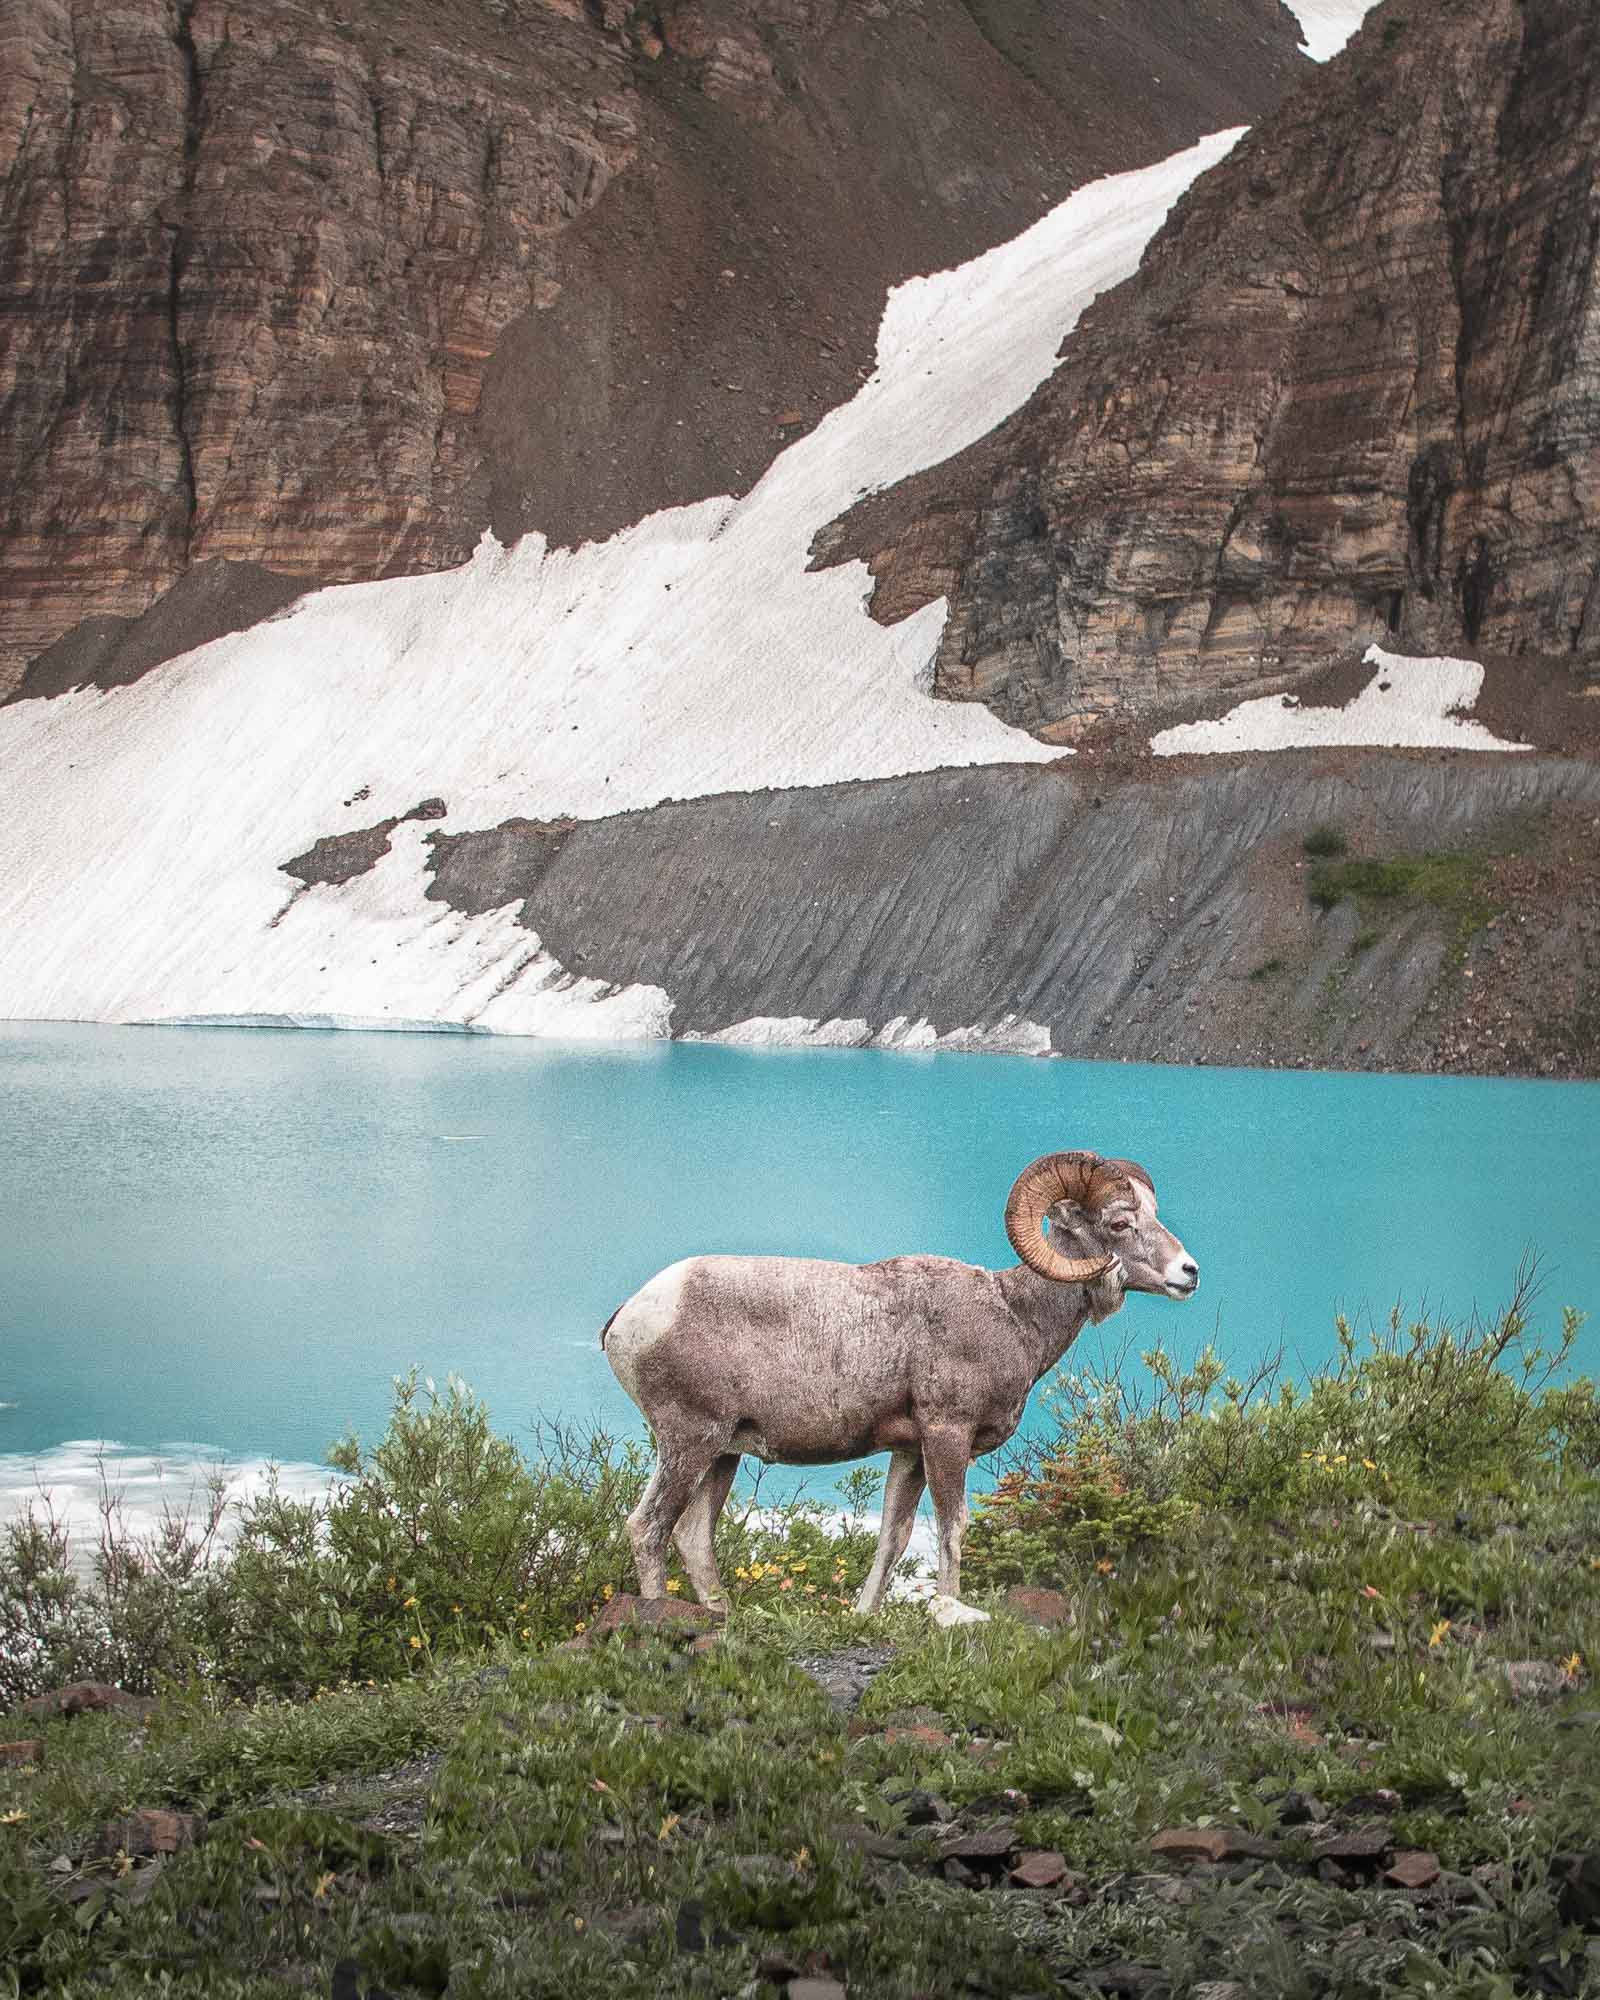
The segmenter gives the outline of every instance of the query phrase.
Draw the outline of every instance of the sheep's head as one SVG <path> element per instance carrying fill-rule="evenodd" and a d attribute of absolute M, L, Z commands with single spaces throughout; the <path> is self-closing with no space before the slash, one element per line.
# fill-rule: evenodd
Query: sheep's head
<path fill-rule="evenodd" d="M 1046 1155 L 1023 1171 L 1012 1188 L 1005 1210 L 1006 1231 L 1020 1259 L 1040 1276 L 1064 1282 L 1087 1283 L 1109 1279 L 1125 1290 L 1158 1293 L 1176 1299 L 1189 1299 L 1198 1287 L 1198 1267 L 1178 1239 L 1158 1221 L 1154 1188 L 1147 1171 L 1133 1162 L 1080 1151 Z"/>

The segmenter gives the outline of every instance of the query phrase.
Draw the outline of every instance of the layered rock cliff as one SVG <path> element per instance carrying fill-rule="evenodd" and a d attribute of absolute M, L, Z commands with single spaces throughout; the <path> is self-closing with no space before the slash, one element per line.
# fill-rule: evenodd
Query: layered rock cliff
<path fill-rule="evenodd" d="M 536 526 L 561 543 L 606 533 L 662 504 L 750 486 L 780 446 L 854 388 L 868 363 L 886 285 L 1010 236 L 1081 180 L 1254 115 L 1301 68 L 1295 23 L 1276 0 L 1218 0 L 1202 21 L 1174 0 L 1109 0 L 1092 24 L 1033 0 L 457 0 L 0 0 L 0 698 L 28 661 L 86 618 L 90 654 L 196 563 L 250 563 L 308 584 L 452 565 L 490 525 L 504 541 Z"/>
<path fill-rule="evenodd" d="M 1343 56 L 1307 83 L 1184 199 L 1150 247 L 1138 275 L 1085 315 L 1052 379 L 992 438 L 898 492 L 869 500 L 821 540 L 820 558 L 867 555 L 877 578 L 875 614 L 890 620 L 945 592 L 952 608 L 936 663 L 937 689 L 1061 741 L 1120 711 L 1154 711 L 1277 682 L 1379 640 L 1413 653 L 1481 649 L 1584 663 L 1600 659 L 1600 139 L 1600 16 L 1587 0 L 1386 0 Z"/>

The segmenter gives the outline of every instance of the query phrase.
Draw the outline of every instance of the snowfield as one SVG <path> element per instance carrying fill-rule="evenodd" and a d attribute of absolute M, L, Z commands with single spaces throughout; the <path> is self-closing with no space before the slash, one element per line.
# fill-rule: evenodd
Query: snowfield
<path fill-rule="evenodd" d="M 1307 55 L 1317 62 L 1328 61 L 1340 52 L 1371 9 L 1376 0 L 1286 0 L 1289 10 L 1300 22 L 1303 37 L 1301 46 Z"/>
<path fill-rule="evenodd" d="M 1249 699 L 1220 719 L 1175 725 L 1151 737 L 1151 749 L 1155 755 L 1260 751 L 1333 746 L 1442 747 L 1489 751 L 1527 751 L 1531 746 L 1498 739 L 1487 727 L 1458 713 L 1473 706 L 1483 685 L 1484 669 L 1477 663 L 1445 657 L 1405 657 L 1372 646 L 1363 658 L 1376 669 L 1369 684 L 1343 708 L 1304 707 L 1290 694 Z"/>
<path fill-rule="evenodd" d="M 1150 168 L 1086 186 L 1017 239 L 962 267 L 901 286 L 886 305 L 875 371 L 856 396 L 781 455 L 750 495 L 660 512 L 603 543 L 555 553 L 534 536 L 508 551 L 486 536 L 471 562 L 450 573 L 320 590 L 272 621 L 169 662 L 132 687 L 20 703 L 0 711 L 0 803 L 11 855 L 0 891 L 0 1014 L 21 1018 L 252 1020 L 466 1026 L 522 1033 L 620 1037 L 669 1033 L 671 998 L 655 988 L 612 989 L 568 976 L 506 909 L 469 919 L 425 898 L 428 851 L 420 824 L 401 824 L 380 864 L 342 887 L 301 887 L 279 865 L 324 837 L 404 814 L 429 795 L 446 800 L 446 832 L 489 826 L 513 815 L 592 817 L 735 788 L 807 786 L 974 763 L 1050 761 L 1062 754 L 974 706 L 934 702 L 923 684 L 945 617 L 942 602 L 887 630 L 866 616 L 864 565 L 807 574 L 812 536 L 860 497 L 956 453 L 1004 420 L 1051 370 L 1062 338 L 1096 294 L 1128 276 L 1175 199 L 1237 139 L 1226 132 Z"/>

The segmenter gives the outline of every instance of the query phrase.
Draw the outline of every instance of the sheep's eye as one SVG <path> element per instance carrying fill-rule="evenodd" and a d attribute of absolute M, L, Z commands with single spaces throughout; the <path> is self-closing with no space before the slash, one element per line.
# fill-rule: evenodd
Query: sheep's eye
<path fill-rule="evenodd" d="M 1131 1221 L 1125 1218 L 1119 1218 L 1110 1223 L 1111 1233 L 1122 1234 L 1128 1233 L 1132 1227 Z"/>

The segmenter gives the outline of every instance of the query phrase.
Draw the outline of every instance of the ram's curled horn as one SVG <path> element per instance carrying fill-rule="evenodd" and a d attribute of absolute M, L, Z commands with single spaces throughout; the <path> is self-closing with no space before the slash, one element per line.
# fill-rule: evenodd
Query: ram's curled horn
<path fill-rule="evenodd" d="M 1085 1208 L 1098 1208 L 1118 1194 L 1131 1198 L 1132 1189 L 1120 1163 L 1110 1163 L 1087 1151 L 1053 1153 L 1037 1160 L 1020 1174 L 1011 1189 L 1005 1208 L 1005 1228 L 1017 1256 L 1040 1277 L 1063 1282 L 1083 1282 L 1104 1275 L 1114 1263 L 1113 1257 L 1068 1258 L 1059 1253 L 1041 1232 L 1044 1216 L 1055 1203 L 1065 1200 Z"/>

